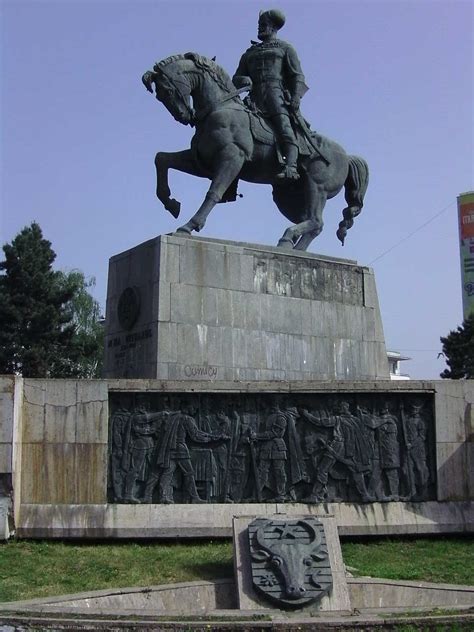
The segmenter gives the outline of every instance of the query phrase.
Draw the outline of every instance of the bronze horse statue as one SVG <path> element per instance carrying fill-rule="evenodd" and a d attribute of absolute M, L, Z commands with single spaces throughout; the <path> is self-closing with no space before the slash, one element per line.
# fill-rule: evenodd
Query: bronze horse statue
<path fill-rule="evenodd" d="M 273 188 L 273 199 L 281 213 L 295 225 L 286 230 L 277 245 L 282 247 L 306 250 L 314 238 L 323 230 L 322 212 L 327 200 L 337 195 L 344 185 L 347 206 L 343 211 L 343 218 L 336 234 L 343 245 L 348 228 L 352 227 L 354 218 L 360 213 L 368 183 L 368 165 L 362 158 L 348 155 L 337 143 L 313 132 L 311 145 L 320 149 L 311 155 L 300 156 L 298 163 L 299 179 L 289 181 L 276 178 L 280 168 L 273 133 L 264 120 L 246 106 L 238 94 L 250 88 L 236 90 L 228 74 L 213 61 L 195 53 L 170 56 L 155 64 L 152 71 L 146 71 L 141 79 L 148 91 L 154 93 L 178 122 L 196 127 L 190 149 L 174 153 L 158 152 L 155 159 L 157 178 L 156 195 L 167 210 L 177 219 L 180 212 L 180 203 L 171 197 L 168 181 L 168 169 L 174 169 L 193 175 L 210 179 L 211 185 L 202 204 L 190 220 L 177 231 L 186 234 L 202 230 L 209 214 L 217 203 L 235 200 L 238 179 L 256 183 L 271 184 Z"/>

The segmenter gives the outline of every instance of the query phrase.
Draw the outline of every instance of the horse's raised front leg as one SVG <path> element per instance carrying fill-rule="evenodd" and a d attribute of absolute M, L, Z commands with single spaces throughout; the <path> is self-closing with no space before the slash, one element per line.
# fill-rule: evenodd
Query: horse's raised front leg
<path fill-rule="evenodd" d="M 206 177 L 204 173 L 199 169 L 194 160 L 191 150 L 182 150 L 184 151 L 170 153 L 166 152 L 160 152 L 156 154 L 155 161 L 157 180 L 156 194 L 158 198 L 169 212 L 176 218 L 179 216 L 181 204 L 178 200 L 171 198 L 171 194 L 168 182 L 168 170 L 172 169 L 200 177 Z"/>
<path fill-rule="evenodd" d="M 237 145 L 231 144 L 225 146 L 216 156 L 214 161 L 215 167 L 211 185 L 201 206 L 192 218 L 184 225 L 178 229 L 178 232 L 183 232 L 189 234 L 193 231 L 199 232 L 204 227 L 207 217 L 216 204 L 221 200 L 224 194 L 232 182 L 239 175 L 245 160 L 244 152 Z"/>

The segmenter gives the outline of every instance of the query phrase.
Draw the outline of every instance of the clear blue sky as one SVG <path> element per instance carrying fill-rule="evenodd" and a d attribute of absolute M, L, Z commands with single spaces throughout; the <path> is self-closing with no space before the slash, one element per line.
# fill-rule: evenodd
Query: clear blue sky
<path fill-rule="evenodd" d="M 231 74 L 256 31 L 258 9 L 274 6 L 286 12 L 287 23 L 279 35 L 297 48 L 310 90 L 302 101 L 302 111 L 313 127 L 341 143 L 348 152 L 365 156 L 372 173 L 364 208 L 342 248 L 334 235 L 345 203 L 342 193 L 326 205 L 324 233 L 311 245 L 312 252 L 355 259 L 365 265 L 374 264 L 387 345 L 414 358 L 404 365 L 414 378 L 436 378 L 445 365 L 437 356 L 440 338 L 462 321 L 456 210 L 456 195 L 473 187 L 473 2 L 450 0 L 289 2 L 271 5 L 248 1 L 192 1 L 2 0 L 1 5 L 2 33 L 2 156 L 1 242 L 10 241 L 21 228 L 37 220 L 57 253 L 57 268 L 78 268 L 97 278 L 96 297 L 105 305 L 108 257 L 162 233 L 172 232 L 179 225 L 154 198 L 154 154 L 159 150 L 172 151 L 188 148 L 193 130 L 179 125 L 141 85 L 141 74 L 160 58 L 192 50 L 216 59 Z M 203 235 L 274 245 L 288 224 L 272 204 L 270 187 L 241 183 L 242 200 L 216 207 Z M 182 218 L 187 220 L 199 205 L 209 182 L 180 174 L 171 175 L 172 193 L 182 201 Z M 446 212 L 382 258 L 378 257 L 448 205 Z"/>

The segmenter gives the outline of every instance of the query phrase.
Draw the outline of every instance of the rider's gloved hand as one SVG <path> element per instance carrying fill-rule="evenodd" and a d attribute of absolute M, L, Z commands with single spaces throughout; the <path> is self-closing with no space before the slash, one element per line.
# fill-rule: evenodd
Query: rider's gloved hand
<path fill-rule="evenodd" d="M 300 97 L 295 95 L 295 96 L 292 97 L 290 103 L 290 107 L 293 111 L 297 112 L 299 110 L 300 106 L 300 101 L 301 101 Z"/>

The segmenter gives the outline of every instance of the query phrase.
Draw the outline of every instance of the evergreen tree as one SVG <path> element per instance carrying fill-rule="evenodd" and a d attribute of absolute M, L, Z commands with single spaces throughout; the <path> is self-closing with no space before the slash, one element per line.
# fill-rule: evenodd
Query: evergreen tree
<path fill-rule="evenodd" d="M 455 330 L 451 331 L 448 336 L 440 338 L 443 347 L 443 351 L 449 369 L 445 369 L 441 374 L 442 378 L 460 379 L 464 378 L 469 379 L 474 379 L 474 312 L 464 320 L 462 325 Z"/>
<path fill-rule="evenodd" d="M 102 328 L 99 322 L 99 305 L 86 291 L 94 282 L 87 282 L 81 272 L 64 273 L 51 269 L 56 256 L 49 241 L 43 238 L 39 224 L 33 223 L 18 234 L 11 243 L 4 246 L 5 261 L 0 262 L 0 317 L 0 373 L 20 374 L 26 377 L 95 377 L 100 371 L 102 352 Z"/>

